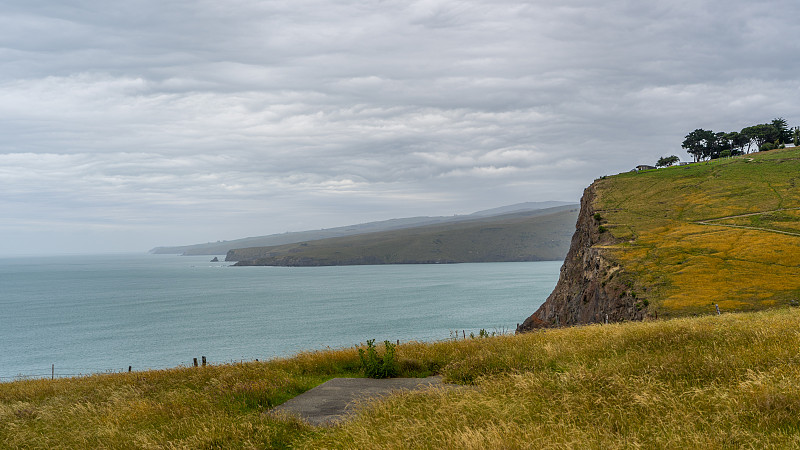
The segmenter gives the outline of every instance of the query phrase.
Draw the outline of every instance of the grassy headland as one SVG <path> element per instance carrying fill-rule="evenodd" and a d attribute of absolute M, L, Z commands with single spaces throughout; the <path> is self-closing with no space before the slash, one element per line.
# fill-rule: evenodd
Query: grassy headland
<path fill-rule="evenodd" d="M 292 418 L 264 413 L 272 406 L 330 377 L 357 375 L 359 362 L 356 349 L 304 353 L 292 358 L 271 361 L 131 373 L 97 375 L 84 378 L 22 381 L 0 384 L 0 447 L 10 448 L 330 448 L 798 448 L 800 440 L 800 308 L 784 308 L 762 312 L 567 328 L 511 336 L 432 343 L 405 343 L 396 348 L 402 375 L 444 374 L 446 380 L 475 388 L 395 395 L 366 407 L 352 420 L 333 428 L 314 428 Z"/>
<path fill-rule="evenodd" d="M 596 199 L 594 205 L 603 230 L 613 236 L 614 244 L 605 246 L 609 258 L 621 265 L 634 281 L 630 290 L 649 301 L 649 311 L 662 317 L 714 312 L 714 302 L 725 311 L 750 311 L 788 304 L 800 298 L 800 149 L 792 148 L 636 173 L 625 173 L 596 181 Z"/>
<path fill-rule="evenodd" d="M 278 246 L 235 249 L 227 253 L 226 261 L 239 261 L 238 265 L 317 266 L 338 265 L 433 263 L 493 262 L 560 260 L 567 254 L 577 215 L 577 206 L 560 207 L 466 220 L 454 223 L 439 224 L 296 243 Z"/>

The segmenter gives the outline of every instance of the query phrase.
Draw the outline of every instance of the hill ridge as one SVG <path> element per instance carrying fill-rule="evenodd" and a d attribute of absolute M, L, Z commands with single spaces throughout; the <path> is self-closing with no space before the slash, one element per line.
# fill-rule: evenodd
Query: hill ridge
<path fill-rule="evenodd" d="M 479 217 L 454 223 L 429 225 L 404 229 L 301 242 L 279 246 L 246 248 L 230 250 L 226 256 L 226 261 L 236 261 L 238 265 L 310 266 L 341 265 L 447 263 L 556 260 L 562 259 L 568 248 L 571 229 L 578 210 L 575 205 L 486 217 Z"/>
<path fill-rule="evenodd" d="M 347 236 L 372 232 L 394 230 L 441 223 L 451 223 L 518 212 L 539 210 L 565 206 L 576 206 L 576 202 L 548 201 L 519 203 L 491 209 L 478 211 L 470 214 L 449 216 L 419 216 L 404 218 L 398 218 L 313 230 L 279 233 L 261 236 L 254 236 L 230 240 L 180 246 L 162 246 L 151 249 L 148 253 L 159 254 L 208 255 L 225 255 L 230 249 L 263 246 L 269 246 L 282 245 L 305 241 Z"/>

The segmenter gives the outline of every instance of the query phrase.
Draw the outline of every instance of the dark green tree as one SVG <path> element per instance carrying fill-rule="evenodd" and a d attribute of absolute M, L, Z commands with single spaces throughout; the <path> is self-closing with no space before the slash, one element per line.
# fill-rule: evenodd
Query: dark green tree
<path fill-rule="evenodd" d="M 688 153 L 694 157 L 695 162 L 699 161 L 709 156 L 716 140 L 716 136 L 713 131 L 700 129 L 697 129 L 685 136 L 685 139 L 682 144 L 682 148 L 686 149 Z"/>
<path fill-rule="evenodd" d="M 756 148 L 760 148 L 764 144 L 768 142 L 772 143 L 779 138 L 779 131 L 771 124 L 760 124 L 744 128 L 741 133 L 750 137 L 751 141 L 755 146 Z"/>
<path fill-rule="evenodd" d="M 715 159 L 720 157 L 723 151 L 726 151 L 729 156 L 732 145 L 728 137 L 728 133 L 718 132 L 714 134 L 714 138 L 710 144 L 707 150 L 707 154 L 705 156 L 711 159 Z"/>
<path fill-rule="evenodd" d="M 772 120 L 771 125 L 775 128 L 776 134 L 776 139 L 779 144 L 784 144 L 789 142 L 791 138 L 791 134 L 789 130 L 788 125 L 785 119 L 779 117 Z"/>
<path fill-rule="evenodd" d="M 664 157 L 660 157 L 656 163 L 656 167 L 666 167 L 671 166 L 679 162 L 680 158 L 679 157 L 675 155 L 671 155 L 671 156 Z"/>
<path fill-rule="evenodd" d="M 745 153 L 745 147 L 748 147 L 748 151 L 749 149 L 750 137 L 746 135 L 739 132 L 730 132 L 727 136 L 731 144 L 732 154 L 736 155 Z"/>
<path fill-rule="evenodd" d="M 795 146 L 800 146 L 800 127 L 796 127 L 792 130 L 793 142 Z"/>

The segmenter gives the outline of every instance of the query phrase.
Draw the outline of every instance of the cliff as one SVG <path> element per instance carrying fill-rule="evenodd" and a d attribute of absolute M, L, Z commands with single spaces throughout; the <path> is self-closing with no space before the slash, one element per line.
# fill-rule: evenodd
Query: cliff
<path fill-rule="evenodd" d="M 574 234 L 555 289 L 538 310 L 519 326 L 519 332 L 535 328 L 644 319 L 648 317 L 666 318 L 710 314 L 749 311 L 791 306 L 800 302 L 800 147 L 756 153 L 675 167 L 623 173 L 598 179 L 584 192 Z"/>
<path fill-rule="evenodd" d="M 630 290 L 632 283 L 618 263 L 614 261 L 609 252 L 604 247 L 618 242 L 603 226 L 604 221 L 601 213 L 595 209 L 596 193 L 596 183 L 589 186 L 584 192 L 574 234 L 557 283 L 556 287 L 539 309 L 518 326 L 517 331 L 524 332 L 539 328 L 630 320 L 641 320 L 646 314 L 646 303 L 636 299 L 636 294 Z"/>

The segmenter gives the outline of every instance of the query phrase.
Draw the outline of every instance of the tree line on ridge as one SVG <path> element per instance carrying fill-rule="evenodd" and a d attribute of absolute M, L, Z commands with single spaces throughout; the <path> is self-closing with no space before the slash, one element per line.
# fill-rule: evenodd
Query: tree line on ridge
<path fill-rule="evenodd" d="M 743 128 L 740 132 L 714 132 L 710 130 L 696 129 L 685 136 L 682 146 L 693 157 L 695 162 L 707 159 L 734 156 L 749 153 L 754 148 L 760 151 L 765 151 L 783 147 L 790 142 L 796 146 L 800 145 L 800 127 L 789 128 L 785 119 L 777 118 L 768 123 L 755 125 Z"/>

